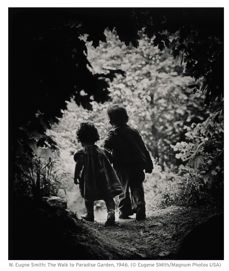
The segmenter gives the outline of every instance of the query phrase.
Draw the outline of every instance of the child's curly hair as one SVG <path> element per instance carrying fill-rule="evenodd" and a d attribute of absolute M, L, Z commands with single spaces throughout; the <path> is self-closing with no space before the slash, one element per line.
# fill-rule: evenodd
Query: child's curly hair
<path fill-rule="evenodd" d="M 93 144 L 97 141 L 99 140 L 99 136 L 98 132 L 96 128 L 93 123 L 87 122 L 83 122 L 85 123 L 81 123 L 79 128 L 76 133 L 77 137 L 77 140 L 82 143 L 87 144 Z"/>
<path fill-rule="evenodd" d="M 115 105 L 110 106 L 107 111 L 111 124 L 113 124 L 119 126 L 127 123 L 129 118 L 126 110 L 124 107 L 117 104 L 113 104 Z"/>

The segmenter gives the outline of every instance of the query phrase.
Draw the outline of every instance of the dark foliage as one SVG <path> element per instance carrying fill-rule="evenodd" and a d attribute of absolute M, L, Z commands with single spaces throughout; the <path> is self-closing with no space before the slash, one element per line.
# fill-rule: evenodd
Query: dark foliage
<path fill-rule="evenodd" d="M 207 88 L 208 100 L 214 98 L 223 94 L 223 35 L 224 31 L 223 22 L 223 9 L 221 8 L 216 9 L 212 8 L 179 8 L 177 9 L 171 8 L 169 9 L 162 9 L 140 10 L 140 16 L 136 15 L 141 26 L 145 25 L 145 31 L 150 36 L 156 35 L 155 36 L 154 44 L 159 46 L 160 50 L 166 47 L 172 48 L 174 57 L 181 55 L 181 61 L 185 60 L 187 63 L 187 74 L 188 74 L 196 78 L 205 77 L 205 82 L 203 89 Z M 177 34 L 174 39 L 170 40 L 168 34 L 172 33 Z M 145 16 L 150 20 L 144 20 Z"/>
<path fill-rule="evenodd" d="M 30 200 L 27 198 L 15 198 L 12 204 L 11 221 L 9 229 L 10 236 L 9 243 L 9 260 L 55 260 L 88 259 L 108 259 L 112 256 L 116 259 L 121 259 L 122 256 L 107 246 L 99 242 L 95 237 L 90 239 L 89 238 L 85 244 L 85 239 L 92 234 L 86 225 L 77 219 L 74 215 L 59 207 L 49 205 L 45 202 Z"/>
<path fill-rule="evenodd" d="M 10 111 L 13 128 L 31 121 L 30 128 L 39 128 L 37 123 L 33 119 L 36 113 L 41 113 L 40 118 L 53 122 L 55 118 L 61 115 L 60 109 L 65 107 L 65 102 L 73 93 L 77 102 L 88 108 L 91 94 L 97 101 L 104 102 L 108 97 L 107 84 L 103 79 L 105 75 L 94 76 L 90 70 L 90 64 L 87 59 L 87 53 L 84 41 L 79 39 L 80 34 L 88 33 L 95 46 L 101 41 L 105 40 L 104 31 L 107 27 L 111 29 L 115 27 L 120 38 L 127 43 L 131 42 L 134 46 L 137 42 L 137 33 L 143 26 L 148 36 L 155 36 L 154 43 L 162 49 L 166 46 L 172 48 L 175 57 L 181 53 L 188 64 L 187 73 L 197 78 L 204 76 L 210 93 L 214 96 L 222 93 L 223 75 L 223 9 L 171 9 L 137 9 L 131 8 L 119 9 L 23 9 L 14 8 L 9 10 L 10 48 Z M 87 96 L 80 96 L 80 89 L 86 90 Z M 169 35 L 176 33 L 176 37 L 170 41 Z"/>
<path fill-rule="evenodd" d="M 208 220 L 207 222 L 203 223 L 198 226 L 187 235 L 184 239 L 179 250 L 178 255 L 178 259 L 189 260 L 223 260 L 224 248 L 224 229 L 223 215 L 216 215 Z"/>
<path fill-rule="evenodd" d="M 201 8 L 188 9 L 182 8 L 175 9 L 118 8 L 109 9 L 105 8 L 84 9 L 52 8 L 10 8 L 9 13 L 9 89 L 10 145 L 12 149 L 17 145 L 15 141 L 24 137 L 19 127 L 26 128 L 29 133 L 34 130 L 41 133 L 61 115 L 61 109 L 65 109 L 66 101 L 74 94 L 77 103 L 89 108 L 91 97 L 100 103 L 108 99 L 108 85 L 105 80 L 106 74 L 94 75 L 90 69 L 90 64 L 87 59 L 87 52 L 85 44 L 78 36 L 87 33 L 95 46 L 105 39 L 104 28 L 116 29 L 120 39 L 128 43 L 137 44 L 138 31 L 144 27 L 146 33 L 150 36 L 155 36 L 154 45 L 158 45 L 161 50 L 166 46 L 172 49 L 174 56 L 180 55 L 187 63 L 187 73 L 197 78 L 204 76 L 205 82 L 203 88 L 207 88 L 210 97 L 221 95 L 223 91 L 223 9 Z M 116 71 L 108 71 L 107 78 L 113 78 Z M 83 88 L 88 95 L 79 95 Z M 170 39 L 170 34 L 175 34 L 174 38 Z M 117 69 L 117 73 L 123 72 Z"/>

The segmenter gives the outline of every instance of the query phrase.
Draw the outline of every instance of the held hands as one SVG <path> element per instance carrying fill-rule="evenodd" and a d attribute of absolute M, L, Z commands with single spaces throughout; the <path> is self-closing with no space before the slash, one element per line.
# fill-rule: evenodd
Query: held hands
<path fill-rule="evenodd" d="M 153 169 L 153 166 L 145 168 L 145 173 L 147 174 L 151 174 Z M 144 181 L 145 184 L 147 182 L 147 178 L 145 178 Z"/>
<path fill-rule="evenodd" d="M 77 178 L 78 179 L 74 179 L 74 182 L 77 186 L 79 183 L 79 179 Z"/>
<path fill-rule="evenodd" d="M 145 173 L 151 174 L 153 169 L 153 166 L 149 166 L 151 167 L 146 167 L 145 169 Z"/>

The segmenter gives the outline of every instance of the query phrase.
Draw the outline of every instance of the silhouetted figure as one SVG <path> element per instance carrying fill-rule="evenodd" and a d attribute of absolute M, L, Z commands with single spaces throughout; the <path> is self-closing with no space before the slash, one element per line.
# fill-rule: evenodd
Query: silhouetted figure
<path fill-rule="evenodd" d="M 128 117 L 126 109 L 118 105 L 113 105 L 107 110 L 110 122 L 113 127 L 109 133 L 104 143 L 104 147 L 111 155 L 112 162 L 122 184 L 123 192 L 119 197 L 120 202 L 119 205 L 119 217 L 123 219 L 128 219 L 128 216 L 136 212 L 136 219 L 141 220 L 145 219 L 145 204 L 143 183 L 145 176 L 144 171 L 151 174 L 153 167 L 152 161 L 150 155 L 140 135 L 136 129 L 134 129 L 127 125 Z"/>
<path fill-rule="evenodd" d="M 107 220 L 105 224 L 106 226 L 115 224 L 115 203 L 113 199 L 116 195 L 118 195 L 122 192 L 122 188 L 119 180 L 115 172 L 105 154 L 103 150 L 94 144 L 99 139 L 99 135 L 97 130 L 93 124 L 89 123 L 82 123 L 77 133 L 77 138 L 79 142 L 81 142 L 83 148 L 75 153 L 74 157 L 75 163 L 76 161 L 74 180 L 77 185 L 79 180 L 79 186 L 82 197 L 85 199 L 85 204 L 87 212 L 86 216 L 82 217 L 84 219 L 88 221 L 94 221 L 94 200 L 104 200 L 106 204 L 108 212 Z"/>

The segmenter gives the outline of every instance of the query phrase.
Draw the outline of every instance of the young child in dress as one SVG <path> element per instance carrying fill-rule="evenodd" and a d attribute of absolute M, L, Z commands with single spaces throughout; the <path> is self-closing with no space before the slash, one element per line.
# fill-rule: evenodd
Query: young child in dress
<path fill-rule="evenodd" d="M 77 139 L 81 144 L 83 148 L 75 153 L 74 158 L 76 163 L 75 167 L 74 182 L 79 185 L 80 191 L 82 196 L 85 200 L 85 205 L 87 212 L 86 216 L 81 217 L 85 220 L 93 222 L 94 220 L 94 201 L 99 200 L 104 200 L 108 211 L 107 220 L 105 226 L 115 225 L 115 203 L 113 198 L 121 193 L 122 193 L 122 187 L 118 178 L 114 170 L 106 156 L 103 150 L 98 147 L 95 142 L 99 140 L 99 135 L 97 130 L 92 123 L 81 123 L 80 127 L 77 132 Z"/>
<path fill-rule="evenodd" d="M 136 220 L 142 220 L 146 218 L 145 209 L 145 204 L 143 183 L 145 176 L 144 171 L 151 174 L 153 167 L 151 157 L 138 131 L 127 124 L 128 120 L 128 115 L 126 109 L 123 107 L 118 105 L 114 105 L 107 109 L 111 125 L 113 126 L 108 135 L 104 143 L 104 147 L 111 155 L 113 164 L 123 188 L 123 192 L 119 197 L 120 202 L 119 204 L 120 218 L 124 219 L 128 219 L 131 214 L 136 213 Z"/>

